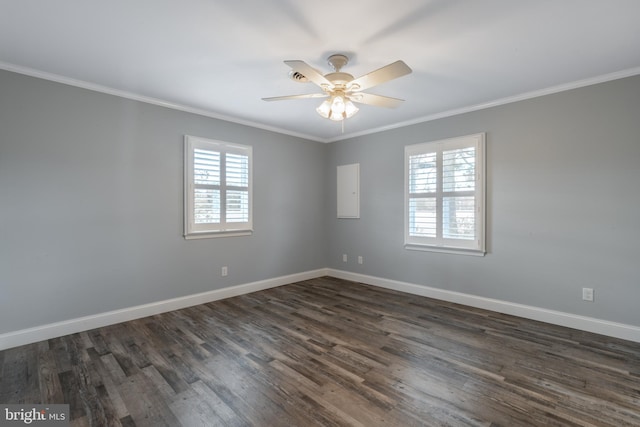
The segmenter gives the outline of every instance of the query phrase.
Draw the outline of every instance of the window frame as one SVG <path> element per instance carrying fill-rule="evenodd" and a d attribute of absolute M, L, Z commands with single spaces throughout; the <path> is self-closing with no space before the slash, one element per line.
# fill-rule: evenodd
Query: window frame
<path fill-rule="evenodd" d="M 479 133 L 470 135 L 439 140 L 405 146 L 404 161 L 404 247 L 409 250 L 417 250 L 480 256 L 484 256 L 486 252 L 486 237 L 485 233 L 486 223 L 486 169 L 485 164 L 486 150 L 485 133 Z M 475 148 L 475 181 L 474 190 L 444 192 L 442 186 L 442 172 L 443 152 L 471 147 Z M 442 208 L 444 197 L 454 197 L 458 193 L 460 198 L 474 196 L 474 213 L 475 235 L 473 239 L 456 239 L 444 237 Z M 436 191 L 417 193 L 410 192 L 410 157 L 417 155 L 431 154 L 436 153 Z M 418 199 L 435 199 L 437 219 L 436 224 L 436 237 L 414 236 L 410 234 L 410 201 Z"/>
<path fill-rule="evenodd" d="M 184 239 L 196 239 L 251 235 L 253 231 L 253 174 L 252 170 L 253 162 L 252 147 L 250 146 L 193 136 L 185 135 L 184 142 L 185 163 L 184 170 Z M 194 199 L 194 191 L 195 187 L 219 189 L 220 193 L 220 223 L 195 224 Z M 196 149 L 200 149 L 220 153 L 220 185 L 213 185 L 196 184 L 194 176 L 194 153 Z M 227 180 L 225 167 L 227 154 L 239 154 L 248 156 L 248 183 L 247 187 L 229 185 Z M 248 222 L 227 222 L 227 214 L 226 198 L 228 191 L 244 191 L 245 187 L 248 194 Z"/>

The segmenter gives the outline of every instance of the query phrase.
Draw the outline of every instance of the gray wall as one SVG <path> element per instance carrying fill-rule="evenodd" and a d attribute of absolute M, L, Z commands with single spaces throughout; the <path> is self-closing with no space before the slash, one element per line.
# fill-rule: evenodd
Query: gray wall
<path fill-rule="evenodd" d="M 322 144 L 2 71 L 0 75 L 0 333 L 285 275 L 328 267 L 640 326 L 640 250 L 640 190 L 640 76 L 625 79 L 330 144 Z M 479 257 L 410 251 L 403 249 L 403 153 L 404 145 L 487 131 L 488 255 Z M 254 146 L 254 235 L 249 237 L 184 241 L 183 236 L 183 138 L 184 133 Z M 336 220 L 336 165 L 361 163 L 361 220 Z M 582 286 L 596 289 L 596 302 L 586 303 L 579 300 Z M 222 265 L 229 266 L 229 277 L 219 277 Z M 365 257 L 363 266 L 355 263 L 357 255 Z M 342 253 L 349 254 L 349 263 L 342 263 Z"/>
<path fill-rule="evenodd" d="M 640 75 L 601 84 L 335 143 L 329 147 L 327 186 L 329 196 L 326 211 L 330 233 L 328 265 L 333 268 L 401 281 L 635 325 L 640 325 L 640 146 Z M 403 150 L 405 145 L 469 134 L 487 132 L 487 220 L 488 255 L 481 257 L 410 251 L 403 248 Z M 335 219 L 336 165 L 360 162 L 361 174 L 361 220 Z M 595 303 L 581 302 L 581 287 L 595 288 Z M 365 257 L 363 266 L 356 263 L 357 255 Z M 342 253 L 349 254 L 349 263 L 342 263 Z"/>
<path fill-rule="evenodd" d="M 312 142 L 16 74 L 0 71 L 0 333 L 255 281 L 325 267 L 324 186 L 326 145 Z M 183 233 L 183 138 L 186 134 L 252 145 L 254 150 L 254 235 L 247 237 L 184 241 Z M 229 277 L 221 278 L 219 268 L 229 266 Z"/>

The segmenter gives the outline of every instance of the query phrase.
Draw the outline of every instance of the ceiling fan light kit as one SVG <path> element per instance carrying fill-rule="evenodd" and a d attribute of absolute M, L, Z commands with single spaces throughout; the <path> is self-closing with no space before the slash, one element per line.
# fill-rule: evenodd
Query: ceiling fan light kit
<path fill-rule="evenodd" d="M 408 74 L 413 71 L 402 61 L 397 61 L 356 79 L 351 74 L 340 71 L 348 62 L 348 57 L 340 54 L 330 55 L 327 61 L 335 71 L 324 75 L 302 61 L 298 60 L 283 61 L 292 68 L 289 75 L 292 80 L 300 82 L 312 82 L 321 88 L 323 93 L 283 96 L 262 99 L 266 101 L 315 98 L 329 98 L 316 108 L 317 113 L 322 117 L 335 121 L 342 121 L 355 115 L 360 110 L 353 102 L 364 104 L 389 108 L 396 108 L 404 100 L 361 92 L 361 91 Z"/>
<path fill-rule="evenodd" d="M 336 121 L 340 121 L 351 117 L 356 114 L 359 110 L 348 98 L 346 102 L 344 95 L 336 94 L 329 99 L 331 100 L 325 100 L 316 110 L 321 117 Z"/>

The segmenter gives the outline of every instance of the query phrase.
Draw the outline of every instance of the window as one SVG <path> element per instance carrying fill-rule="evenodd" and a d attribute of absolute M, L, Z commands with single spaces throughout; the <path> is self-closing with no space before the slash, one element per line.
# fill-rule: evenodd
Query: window
<path fill-rule="evenodd" d="M 252 147 L 189 136 L 185 136 L 185 239 L 243 235 L 252 234 Z"/>
<path fill-rule="evenodd" d="M 485 251 L 484 224 L 484 196 L 485 178 L 484 164 L 485 138 L 483 133 L 468 136 L 408 146 L 405 147 L 405 248 L 411 249 L 483 255 Z"/>

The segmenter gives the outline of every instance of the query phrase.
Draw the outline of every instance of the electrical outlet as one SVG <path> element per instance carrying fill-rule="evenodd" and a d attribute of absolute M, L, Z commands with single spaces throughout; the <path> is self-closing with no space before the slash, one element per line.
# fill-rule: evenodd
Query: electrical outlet
<path fill-rule="evenodd" d="M 223 266 L 221 269 L 221 275 L 224 277 L 228 275 L 228 268 L 227 266 Z"/>
<path fill-rule="evenodd" d="M 343 254 L 342 256 L 342 260 L 343 262 L 347 262 L 347 254 Z"/>
<path fill-rule="evenodd" d="M 594 292 L 593 288 L 582 288 L 582 298 L 584 301 L 588 301 L 593 302 L 594 300 Z"/>
<path fill-rule="evenodd" d="M 358 256 L 358 264 L 363 264 L 363 258 L 362 256 Z"/>

